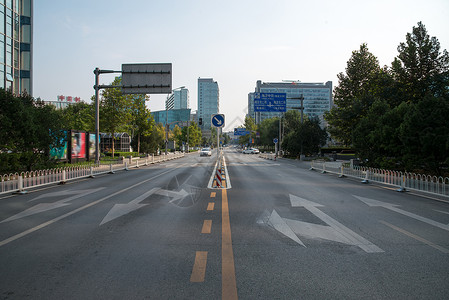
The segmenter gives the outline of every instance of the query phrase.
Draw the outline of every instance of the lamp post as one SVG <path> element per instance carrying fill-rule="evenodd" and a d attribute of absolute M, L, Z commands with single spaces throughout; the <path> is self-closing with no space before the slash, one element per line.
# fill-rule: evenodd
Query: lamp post
<path fill-rule="evenodd" d="M 170 93 L 169 95 L 168 93 L 167 98 L 167 99 L 165 107 L 166 112 L 165 129 L 165 155 L 169 154 L 168 153 L 168 133 L 169 129 L 168 118 L 168 101 Z M 185 88 L 185 86 L 182 86 L 171 90 L 171 94 L 172 93 L 176 90 Z"/>
<path fill-rule="evenodd" d="M 301 101 L 300 107 L 293 107 L 293 109 L 299 109 L 301 110 L 300 115 L 300 120 L 302 125 L 303 123 L 303 116 L 304 106 L 303 104 L 304 98 L 302 93 L 299 97 L 288 98 L 291 99 L 296 99 Z M 303 149 L 303 138 L 301 138 L 300 153 L 300 160 L 304 160 Z M 305 128 L 300 129 L 303 131 L 304 129 Z"/>

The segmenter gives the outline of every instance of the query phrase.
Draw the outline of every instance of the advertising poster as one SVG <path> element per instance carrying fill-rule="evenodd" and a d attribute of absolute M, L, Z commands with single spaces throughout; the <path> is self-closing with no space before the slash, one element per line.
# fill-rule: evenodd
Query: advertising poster
<path fill-rule="evenodd" d="M 68 150 L 67 135 L 67 131 L 64 131 L 64 137 L 61 138 L 60 143 L 60 144 L 64 145 L 61 147 L 57 147 L 50 149 L 50 158 L 52 159 L 63 160 L 67 160 L 68 158 Z"/>
<path fill-rule="evenodd" d="M 72 132 L 72 139 L 71 156 L 72 160 L 85 159 L 86 159 L 86 133 L 84 132 Z"/>
<path fill-rule="evenodd" d="M 89 147 L 88 145 L 89 153 L 89 160 L 95 160 L 95 155 L 96 151 L 95 146 L 96 148 L 95 141 L 95 136 L 97 135 L 89 133 Z"/>

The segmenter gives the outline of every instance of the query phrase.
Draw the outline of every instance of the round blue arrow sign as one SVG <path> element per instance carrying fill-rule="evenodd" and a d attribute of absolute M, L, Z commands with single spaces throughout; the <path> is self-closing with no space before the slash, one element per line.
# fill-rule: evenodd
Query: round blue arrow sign
<path fill-rule="evenodd" d="M 225 121 L 224 114 L 213 114 L 211 120 L 213 122 L 211 122 L 214 127 L 219 127 L 217 128 L 224 127 Z"/>

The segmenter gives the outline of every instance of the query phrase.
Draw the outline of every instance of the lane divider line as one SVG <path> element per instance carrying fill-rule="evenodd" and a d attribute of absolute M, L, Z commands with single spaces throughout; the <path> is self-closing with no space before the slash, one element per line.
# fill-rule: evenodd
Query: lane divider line
<path fill-rule="evenodd" d="M 213 202 L 209 202 L 207 207 L 207 211 L 211 211 L 215 209 L 214 208 L 215 203 Z"/>
<path fill-rule="evenodd" d="M 213 220 L 204 220 L 204 221 L 201 233 L 205 234 L 209 234 L 211 233 L 212 221 Z"/>
<path fill-rule="evenodd" d="M 445 248 L 435 244 L 421 237 L 407 231 L 401 228 L 395 226 L 385 221 L 378 221 L 381 223 L 393 229 L 410 237 L 436 249 L 446 254 L 449 254 L 449 250 Z"/>
<path fill-rule="evenodd" d="M 204 282 L 205 275 L 207 262 L 207 256 L 208 252 L 206 251 L 196 251 L 194 266 L 192 272 L 190 279 L 190 282 Z"/>
<path fill-rule="evenodd" d="M 210 196 L 211 198 L 215 198 L 216 196 L 216 192 L 211 192 Z"/>

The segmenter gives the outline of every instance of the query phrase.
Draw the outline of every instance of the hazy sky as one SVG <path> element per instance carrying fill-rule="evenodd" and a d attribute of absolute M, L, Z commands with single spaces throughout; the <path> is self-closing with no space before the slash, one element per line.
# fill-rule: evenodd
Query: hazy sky
<path fill-rule="evenodd" d="M 173 63 L 173 88 L 184 86 L 190 91 L 190 109 L 197 110 L 197 78 L 212 78 L 219 83 L 220 95 L 220 112 L 225 114 L 227 131 L 242 124 L 247 110 L 248 93 L 254 91 L 256 81 L 277 82 L 284 80 L 298 80 L 304 82 L 320 82 L 333 81 L 334 88 L 338 83 L 337 74 L 344 71 L 353 50 L 358 50 L 362 43 L 367 43 L 369 49 L 378 59 L 381 66 L 390 65 L 397 53 L 397 46 L 419 21 L 423 22 L 429 34 L 438 38 L 442 49 L 449 49 L 449 0 L 443 0 L 353 0 L 324 0 L 320 1 L 284 0 L 227 0 L 223 1 L 207 0 L 80 0 L 76 1 L 60 0 L 36 0 L 34 4 L 34 89 L 33 96 L 48 100 L 56 100 L 57 95 L 77 96 L 88 102 L 94 93 L 94 77 L 93 70 L 97 67 L 104 69 L 121 70 L 121 63 Z M 153 111 L 164 109 L 165 95 L 152 95 L 148 106 Z M 100 75 L 100 84 L 110 84 L 114 78 L 109 75 Z"/>

